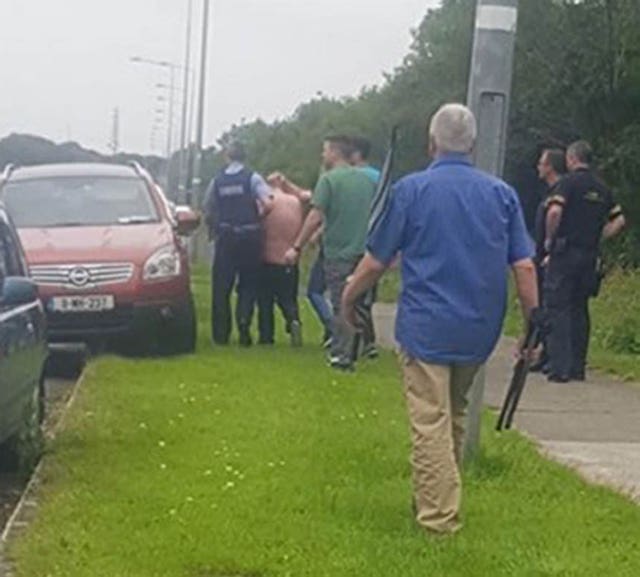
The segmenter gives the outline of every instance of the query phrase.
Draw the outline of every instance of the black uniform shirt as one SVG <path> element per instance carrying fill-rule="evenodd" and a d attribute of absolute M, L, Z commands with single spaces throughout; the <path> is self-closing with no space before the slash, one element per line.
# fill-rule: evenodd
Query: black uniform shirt
<path fill-rule="evenodd" d="M 597 252 L 603 228 L 608 220 L 612 220 L 622 214 L 621 208 L 615 204 L 612 193 L 605 184 L 588 169 L 579 169 L 574 172 L 565 176 L 558 184 L 553 194 L 549 199 L 549 205 L 554 204 L 561 205 L 564 209 L 557 235 L 557 239 L 566 239 L 567 246 Z"/>

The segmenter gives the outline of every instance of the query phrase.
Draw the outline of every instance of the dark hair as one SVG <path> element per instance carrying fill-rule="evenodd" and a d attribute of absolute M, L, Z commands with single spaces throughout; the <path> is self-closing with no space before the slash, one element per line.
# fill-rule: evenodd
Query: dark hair
<path fill-rule="evenodd" d="M 344 135 L 330 135 L 324 138 L 324 142 L 329 143 L 333 149 L 338 151 L 341 156 L 346 160 L 349 160 L 354 151 L 354 147 L 353 142 L 351 138 Z"/>
<path fill-rule="evenodd" d="M 547 161 L 554 171 L 558 174 L 564 174 L 566 171 L 566 158 L 565 153 L 562 149 L 554 148 L 544 149 L 543 153 L 546 157 Z"/>
<path fill-rule="evenodd" d="M 592 163 L 593 159 L 593 150 L 589 142 L 585 140 L 578 140 L 570 145 L 568 148 L 567 153 L 572 155 L 580 162 L 588 165 Z"/>
<path fill-rule="evenodd" d="M 359 152 L 363 159 L 365 160 L 369 158 L 371 150 L 371 142 L 367 138 L 360 136 L 356 136 L 352 138 L 352 143 L 354 151 Z"/>
<path fill-rule="evenodd" d="M 228 157 L 231 161 L 240 162 L 244 162 L 246 159 L 246 151 L 244 146 L 241 142 L 237 141 L 231 141 L 225 145 L 225 152 Z"/>

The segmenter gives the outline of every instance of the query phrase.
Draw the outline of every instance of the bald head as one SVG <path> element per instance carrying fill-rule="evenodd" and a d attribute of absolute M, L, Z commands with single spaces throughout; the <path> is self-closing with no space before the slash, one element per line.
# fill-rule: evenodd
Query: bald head
<path fill-rule="evenodd" d="M 477 126 L 475 118 L 470 109 L 461 104 L 451 103 L 442 106 L 431 119 L 429 131 L 430 151 L 435 156 L 448 153 L 457 153 L 470 154 L 474 146 L 477 134 Z"/>

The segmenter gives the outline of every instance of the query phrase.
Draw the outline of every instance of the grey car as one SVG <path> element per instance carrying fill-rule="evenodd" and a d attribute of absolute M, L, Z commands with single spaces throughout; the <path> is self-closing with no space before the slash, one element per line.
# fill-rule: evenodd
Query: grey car
<path fill-rule="evenodd" d="M 36 461 L 41 445 L 41 427 L 44 405 L 44 369 L 47 357 L 46 332 L 46 318 L 35 283 L 28 277 L 28 270 L 21 245 L 12 223 L 3 206 L 0 203 L 0 466 L 5 470 L 26 469 Z"/>

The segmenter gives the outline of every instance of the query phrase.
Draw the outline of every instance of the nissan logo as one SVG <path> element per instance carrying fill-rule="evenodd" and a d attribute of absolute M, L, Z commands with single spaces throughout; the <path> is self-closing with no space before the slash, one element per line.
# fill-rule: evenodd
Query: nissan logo
<path fill-rule="evenodd" d="M 89 272 L 86 268 L 80 267 L 76 267 L 69 272 L 68 281 L 75 286 L 80 287 L 86 286 L 89 282 L 91 277 Z"/>

